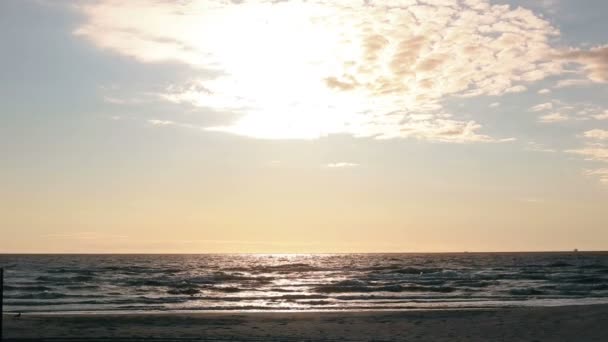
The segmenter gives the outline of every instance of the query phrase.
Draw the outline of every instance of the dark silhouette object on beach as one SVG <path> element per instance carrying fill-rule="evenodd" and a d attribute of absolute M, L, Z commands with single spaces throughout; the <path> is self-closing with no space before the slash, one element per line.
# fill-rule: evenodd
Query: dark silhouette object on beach
<path fill-rule="evenodd" d="M 17 319 L 21 317 L 22 313 L 21 315 L 21 312 L 18 313 L 13 317 Z"/>

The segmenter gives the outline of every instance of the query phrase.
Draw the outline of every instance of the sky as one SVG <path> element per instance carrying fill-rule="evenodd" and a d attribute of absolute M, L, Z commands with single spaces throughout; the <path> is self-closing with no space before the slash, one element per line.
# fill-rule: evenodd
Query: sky
<path fill-rule="evenodd" d="M 608 249 L 608 24 L 608 1 L 530 0 L 263 1 L 233 0 L 133 1 L 2 0 L 0 8 L 0 253 L 237 253 L 531 251 Z"/>

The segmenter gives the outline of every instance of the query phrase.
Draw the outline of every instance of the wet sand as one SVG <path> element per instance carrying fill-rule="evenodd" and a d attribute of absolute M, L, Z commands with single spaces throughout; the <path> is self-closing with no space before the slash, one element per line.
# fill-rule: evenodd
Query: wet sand
<path fill-rule="evenodd" d="M 608 341 L 608 305 L 590 305 L 565 307 L 497 309 L 485 310 L 441 310 L 386 312 L 321 312 L 279 313 L 275 312 L 247 313 L 186 313 L 136 314 L 39 315 L 26 314 L 19 318 L 4 316 L 5 339 L 47 339 L 55 341 L 68 340 L 164 340 L 253 341 L 527 341 Z"/>

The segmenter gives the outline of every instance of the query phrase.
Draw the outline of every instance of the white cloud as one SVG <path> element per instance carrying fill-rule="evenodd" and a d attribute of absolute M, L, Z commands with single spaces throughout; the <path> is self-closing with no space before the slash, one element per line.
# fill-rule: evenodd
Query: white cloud
<path fill-rule="evenodd" d="M 492 103 L 488 106 L 491 108 L 495 108 L 500 107 L 501 103 L 499 102 L 495 102 L 493 103 Z"/>
<path fill-rule="evenodd" d="M 590 50 L 573 49 L 562 54 L 561 58 L 576 62 L 582 65 L 588 76 L 591 81 L 596 82 L 604 83 L 608 82 L 608 45 L 591 48 Z"/>
<path fill-rule="evenodd" d="M 569 103 L 554 99 L 551 103 L 553 111 L 560 113 L 574 120 L 587 120 L 594 119 L 599 120 L 604 119 L 604 114 L 608 112 L 602 107 L 591 103 L 581 102 L 577 102 Z M 608 115 L 605 117 L 608 118 Z"/>
<path fill-rule="evenodd" d="M 567 150 L 564 152 L 577 154 L 585 157 L 586 160 L 600 162 L 608 163 L 608 145 L 606 145 L 602 142 L 588 142 L 585 147 L 577 149 Z M 608 185 L 608 168 L 600 168 L 598 169 L 589 169 L 584 171 L 584 175 L 597 177 L 601 183 Z M 583 136 L 588 139 L 595 140 L 608 140 L 608 130 L 596 129 L 583 132 Z"/>
<path fill-rule="evenodd" d="M 550 123 L 561 122 L 569 120 L 569 116 L 559 113 L 560 112 L 556 112 L 550 114 L 544 115 L 539 118 L 539 122 L 544 123 Z"/>
<path fill-rule="evenodd" d="M 481 124 L 456 117 L 443 108 L 442 101 L 450 96 L 500 95 L 525 91 L 528 84 L 562 72 L 564 61 L 552 59 L 555 54 L 548 41 L 560 33 L 546 20 L 527 9 L 491 4 L 486 0 L 422 0 L 378 1 L 357 5 L 350 1 L 272 1 L 240 2 L 215 1 L 167 2 L 101 0 L 79 6 L 86 19 L 74 33 L 103 49 L 125 55 L 145 63 L 180 62 L 201 70 L 215 70 L 220 76 L 210 79 L 194 79 L 189 85 L 177 84 L 160 95 L 167 100 L 241 114 L 240 118 L 229 124 L 208 129 L 262 138 L 297 138 L 312 139 L 331 134 L 344 133 L 359 137 L 393 138 L 406 137 L 449 142 L 504 141 L 480 133 Z"/>
<path fill-rule="evenodd" d="M 553 104 L 550 102 L 546 102 L 548 103 L 543 103 L 532 107 L 531 109 L 530 107 L 530 111 L 534 112 L 538 112 L 548 110 L 553 109 Z"/>
<path fill-rule="evenodd" d="M 546 88 L 544 88 L 540 90 L 539 89 L 538 94 L 544 95 L 552 93 L 551 92 L 551 90 Z"/>
<path fill-rule="evenodd" d="M 527 90 L 527 87 L 522 85 L 517 85 L 506 89 L 505 92 L 508 93 L 518 93 L 523 92 Z"/>
<path fill-rule="evenodd" d="M 577 154 L 585 157 L 586 160 L 598 162 L 608 163 L 608 145 L 606 145 L 604 141 L 608 141 L 608 130 L 600 129 L 592 129 L 583 132 L 582 137 L 588 139 L 585 147 L 577 149 L 566 150 L 565 152 L 570 153 Z M 608 185 L 608 168 L 600 168 L 598 169 L 589 169 L 584 171 L 584 175 L 589 176 L 597 177 L 602 184 Z M 596 108 L 591 110 L 587 110 L 586 115 L 597 110 Z M 597 115 L 591 115 L 596 117 L 604 114 L 599 114 Z"/>
<path fill-rule="evenodd" d="M 565 79 L 563 80 L 559 80 L 554 87 L 555 88 L 561 88 L 574 87 L 585 86 L 589 85 L 593 83 L 591 80 L 587 79 Z"/>
<path fill-rule="evenodd" d="M 530 151 L 537 152 L 541 152 L 552 153 L 557 152 L 555 149 L 549 148 L 542 144 L 535 142 L 529 142 L 525 148 L 525 150 Z"/>
<path fill-rule="evenodd" d="M 147 122 L 155 126 L 160 126 L 175 125 L 176 123 L 172 121 L 167 120 L 149 119 L 151 120 L 147 120 Z"/>
<path fill-rule="evenodd" d="M 566 150 L 567 153 L 572 153 L 584 156 L 587 160 L 608 162 L 608 147 L 601 145 L 588 145 L 588 146 L 578 149 Z"/>
<path fill-rule="evenodd" d="M 147 120 L 147 123 L 153 126 L 160 127 L 176 127 L 194 129 L 202 130 L 204 127 L 186 123 L 182 123 L 169 120 L 149 119 L 151 120 Z"/>
<path fill-rule="evenodd" d="M 107 95 L 103 97 L 104 102 L 112 104 L 124 105 L 135 104 L 139 104 L 144 103 L 144 99 L 132 98 L 124 98 L 113 96 L 109 96 Z"/>
<path fill-rule="evenodd" d="M 608 130 L 596 129 L 595 129 L 584 132 L 584 137 L 586 138 L 598 140 L 608 140 Z"/>
<path fill-rule="evenodd" d="M 597 114 L 591 116 L 598 120 L 608 120 L 608 110 L 606 110 L 602 113 Z"/>
<path fill-rule="evenodd" d="M 356 163 L 346 162 L 337 162 L 333 163 L 329 163 L 325 165 L 324 166 L 328 168 L 351 168 L 359 166 L 360 165 Z"/>

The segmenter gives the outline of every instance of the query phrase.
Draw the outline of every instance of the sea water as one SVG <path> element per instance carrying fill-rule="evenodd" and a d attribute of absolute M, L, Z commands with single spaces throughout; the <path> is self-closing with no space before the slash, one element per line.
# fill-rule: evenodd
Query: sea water
<path fill-rule="evenodd" d="M 228 310 L 248 311 L 271 310 L 311 311 L 328 310 L 399 310 L 429 308 L 465 308 L 523 306 L 537 306 L 608 303 L 608 253 L 472 253 L 450 254 L 332 254 L 266 255 L 234 254 L 168 255 L 0 255 L 0 267 L 5 268 L 4 300 L 6 312 L 131 312 Z"/>

